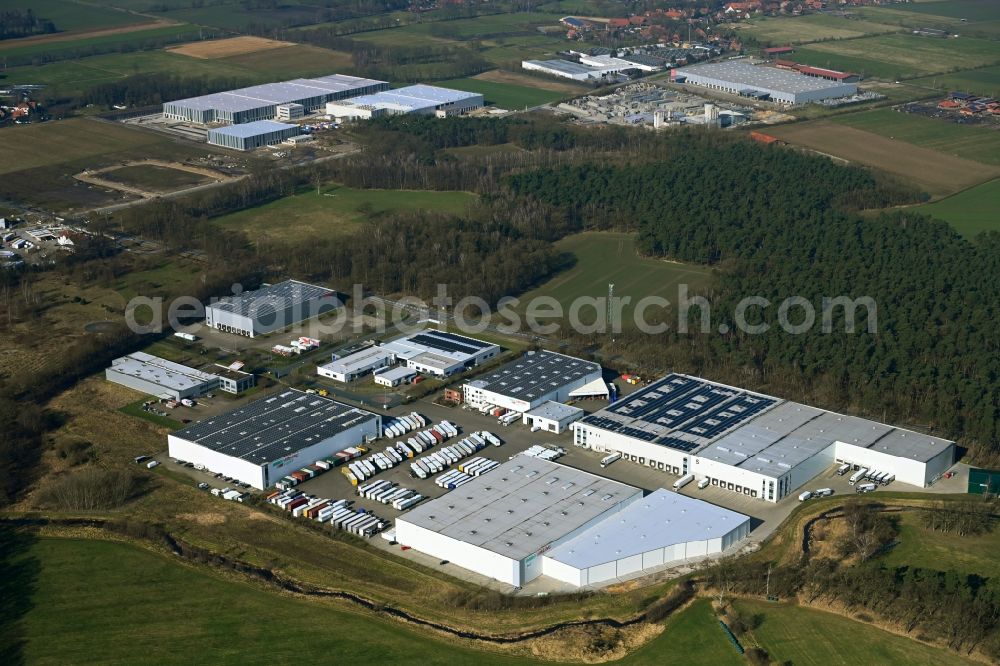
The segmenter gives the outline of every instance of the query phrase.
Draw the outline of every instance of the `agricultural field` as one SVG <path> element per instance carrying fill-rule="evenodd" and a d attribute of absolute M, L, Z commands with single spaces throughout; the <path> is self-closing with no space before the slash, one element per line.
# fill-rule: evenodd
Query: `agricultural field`
<path fill-rule="evenodd" d="M 768 133 L 792 144 L 846 161 L 886 171 L 920 187 L 933 196 L 943 197 L 999 176 L 1000 169 L 967 159 L 948 155 L 923 147 L 895 140 L 833 121 L 813 121 L 769 128 Z"/>
<path fill-rule="evenodd" d="M 144 41 L 197 39 L 200 30 L 195 26 L 165 22 L 149 22 L 111 30 L 95 31 L 77 34 L 73 33 L 58 33 L 41 37 L 0 41 L 0 55 L 7 59 L 9 64 L 28 62 L 28 58 L 43 57 L 48 61 L 59 58 L 64 52 L 77 52 L 98 48 L 113 49 L 120 46 L 131 46 Z"/>
<path fill-rule="evenodd" d="M 966 190 L 936 202 L 919 206 L 916 210 L 947 222 L 963 235 L 970 237 L 984 231 L 1000 231 L 1000 180 L 994 180 Z"/>
<path fill-rule="evenodd" d="M 917 36 L 910 34 L 893 34 L 838 41 L 817 43 L 796 49 L 795 57 L 797 61 L 816 66 L 825 66 L 889 80 L 907 79 L 939 73 L 1000 63 L 1000 44 L 994 41 L 972 38 L 944 39 Z"/>
<path fill-rule="evenodd" d="M 765 17 L 733 25 L 740 33 L 754 37 L 759 41 L 773 45 L 798 44 L 827 40 L 851 38 L 901 31 L 902 27 L 857 19 L 850 19 L 833 15 L 811 14 L 806 16 L 794 17 Z"/>
<path fill-rule="evenodd" d="M 112 28 L 132 24 L 150 22 L 150 18 L 115 9 L 72 0 L 31 0 L 30 7 L 36 16 L 50 20 L 54 23 L 57 30 L 61 32 L 95 30 L 105 28 Z"/>
<path fill-rule="evenodd" d="M 63 121 L 6 128 L 0 131 L 5 149 L 19 158 L 0 163 L 0 197 L 35 206 L 76 209 L 96 207 L 107 204 L 110 198 L 120 197 L 120 193 L 107 194 L 102 188 L 94 188 L 74 179 L 72 175 L 87 169 L 93 169 L 133 160 L 153 158 L 176 162 L 205 155 L 206 147 L 175 142 L 167 137 L 117 124 L 82 118 L 76 118 Z"/>
<path fill-rule="evenodd" d="M 335 73 L 351 74 L 353 67 L 353 61 L 350 54 L 313 46 L 297 44 L 271 50 L 262 50 L 217 59 L 213 62 L 223 65 L 242 68 L 265 80 L 284 80 L 297 77 L 324 76 Z"/>
<path fill-rule="evenodd" d="M 306 4 L 280 3 L 270 8 L 256 8 L 249 3 L 214 4 L 216 3 L 187 3 L 181 7 L 158 13 L 159 16 L 177 21 L 209 26 L 226 30 L 243 31 L 252 26 L 266 26 L 274 28 L 312 24 L 322 20 L 322 8 Z"/>
<path fill-rule="evenodd" d="M 921 2 L 907 5 L 907 11 L 935 16 L 939 16 L 957 19 L 965 19 L 970 22 L 991 21 L 1000 21 L 1000 6 L 993 0 L 939 0 L 931 2 Z"/>
<path fill-rule="evenodd" d="M 915 79 L 909 83 L 934 88 L 943 92 L 952 91 L 962 91 L 990 97 L 1000 97 L 1000 66 L 991 66 L 977 69 L 967 70 Z"/>
<path fill-rule="evenodd" d="M 687 285 L 689 295 L 693 295 L 708 287 L 713 281 L 710 269 L 694 265 L 637 256 L 633 234 L 626 233 L 587 232 L 565 238 L 555 244 L 556 249 L 575 255 L 576 263 L 572 268 L 557 275 L 547 282 L 520 297 L 522 310 L 531 299 L 543 296 L 554 297 L 566 310 L 574 299 L 584 297 L 607 297 L 609 283 L 614 283 L 614 296 L 619 297 L 631 297 L 631 304 L 622 309 L 622 326 L 626 327 L 634 324 L 634 304 L 645 296 L 659 296 L 677 303 L 679 285 Z M 658 308 L 652 306 L 646 315 L 648 321 L 653 322 Z M 583 316 L 589 318 L 591 313 L 587 312 Z"/>
<path fill-rule="evenodd" d="M 251 239 L 283 240 L 296 241 L 316 237 L 331 237 L 349 233 L 360 227 L 369 218 L 388 211 L 408 211 L 427 210 L 460 215 L 477 199 L 474 194 L 463 192 L 384 190 L 366 190 L 343 187 L 331 187 L 318 194 L 312 190 L 281 199 L 258 207 L 215 218 L 214 223 L 243 230 Z"/>
<path fill-rule="evenodd" d="M 561 93 L 565 96 L 577 96 L 589 92 L 592 88 L 567 81 L 560 81 L 555 79 L 533 76 L 526 73 L 497 69 L 481 73 L 471 78 L 476 80 L 509 84 Z"/>
<path fill-rule="evenodd" d="M 886 109 L 877 109 L 858 113 L 846 114 L 836 117 L 835 122 L 892 139 L 935 150 L 946 154 L 1000 167 L 1000 131 L 985 127 L 955 124 L 943 119 L 932 118 Z"/>
<path fill-rule="evenodd" d="M 905 637 L 893 635 L 878 628 L 827 612 L 792 605 L 740 600 L 735 605 L 748 613 L 761 616 L 760 625 L 740 639 L 747 647 L 755 642 L 763 647 L 777 663 L 791 663 L 797 666 L 855 666 L 862 663 L 908 666 L 973 663 L 953 653 L 925 645 Z"/>
<path fill-rule="evenodd" d="M 520 110 L 527 107 L 532 107 L 552 102 L 567 96 L 566 94 L 507 83 L 484 80 L 480 78 L 470 77 L 471 78 L 458 79 L 436 82 L 436 85 L 470 92 L 484 94 L 485 104 L 497 106 L 510 110 Z"/>

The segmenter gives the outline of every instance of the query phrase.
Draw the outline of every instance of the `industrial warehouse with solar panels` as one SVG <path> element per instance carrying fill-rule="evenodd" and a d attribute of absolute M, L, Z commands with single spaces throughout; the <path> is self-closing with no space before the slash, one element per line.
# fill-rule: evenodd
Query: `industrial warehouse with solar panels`
<path fill-rule="evenodd" d="M 931 484 L 953 465 L 955 457 L 955 442 L 860 418 L 839 414 L 797 403 L 684 375 L 672 373 L 574 424 L 574 444 L 601 452 L 618 452 L 629 460 L 673 474 L 708 479 L 712 486 L 771 502 L 777 502 L 837 462 L 891 471 L 898 481 L 923 488 Z"/>

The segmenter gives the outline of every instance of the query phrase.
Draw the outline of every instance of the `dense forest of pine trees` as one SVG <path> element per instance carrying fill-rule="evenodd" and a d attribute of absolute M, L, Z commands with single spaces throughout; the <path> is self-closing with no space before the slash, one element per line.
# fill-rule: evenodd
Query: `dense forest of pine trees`
<path fill-rule="evenodd" d="M 994 323 L 1000 304 L 996 278 L 1000 255 L 1000 234 L 990 233 L 968 241 L 945 224 L 903 210 L 868 220 L 848 211 L 852 208 L 889 206 L 901 202 L 903 194 L 878 186 L 868 173 L 785 149 L 677 136 L 670 160 L 633 166 L 603 167 L 592 165 L 544 169 L 512 176 L 509 183 L 514 194 L 533 197 L 563 210 L 582 228 L 629 222 L 639 234 L 639 247 L 648 254 L 723 267 L 721 288 L 715 296 L 714 309 L 734 331 L 731 315 L 740 298 L 760 295 L 776 303 L 790 296 L 803 296 L 818 307 L 822 296 L 872 297 L 877 303 L 877 332 L 869 335 L 860 321 L 855 333 L 822 334 L 818 327 L 803 335 L 790 335 L 773 325 L 768 333 L 713 335 L 707 344 L 717 356 L 739 360 L 738 374 L 765 384 L 770 372 L 794 373 L 806 382 L 830 385 L 831 406 L 921 425 L 941 435 L 961 437 L 986 458 L 1000 455 L 997 427 L 1000 416 L 1000 336 Z M 775 308 L 765 314 L 774 325 Z"/>

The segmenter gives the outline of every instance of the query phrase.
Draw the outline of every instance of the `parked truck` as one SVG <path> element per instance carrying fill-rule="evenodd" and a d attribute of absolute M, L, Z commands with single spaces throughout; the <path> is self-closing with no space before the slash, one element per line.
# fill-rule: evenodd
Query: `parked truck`
<path fill-rule="evenodd" d="M 678 490 L 682 488 L 694 480 L 695 476 L 689 473 L 681 477 L 674 482 L 672 486 L 674 490 Z"/>

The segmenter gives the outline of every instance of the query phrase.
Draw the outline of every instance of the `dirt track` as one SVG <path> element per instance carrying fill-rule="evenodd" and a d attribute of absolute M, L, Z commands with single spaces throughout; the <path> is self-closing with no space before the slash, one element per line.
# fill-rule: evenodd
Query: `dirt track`
<path fill-rule="evenodd" d="M 166 27 L 180 24 L 174 21 L 163 19 L 156 20 L 110 28 L 88 31 L 73 31 L 34 36 L 10 40 L 0 41 L 0 51 L 17 48 L 29 45 L 53 43 L 113 35 Z M 146 19 L 145 15 L 137 18 Z"/>
<path fill-rule="evenodd" d="M 880 169 L 915 183 L 935 196 L 944 196 L 1000 176 L 1000 168 L 988 166 L 972 161 L 828 121 L 815 121 L 771 127 L 766 132 L 792 144 L 805 147 L 817 152 L 854 163 Z"/>
<path fill-rule="evenodd" d="M 217 183 L 224 182 L 233 178 L 211 169 L 172 162 L 149 159 L 111 166 L 96 170 L 82 172 L 74 175 L 75 179 L 85 183 L 132 194 L 145 198 L 152 198 L 162 196 L 163 192 L 152 191 L 101 178 L 100 174 L 120 169 L 124 167 L 141 166 L 155 166 L 188 172 L 207 177 Z M 203 184 L 173 191 L 178 192 L 204 186 Z"/>

